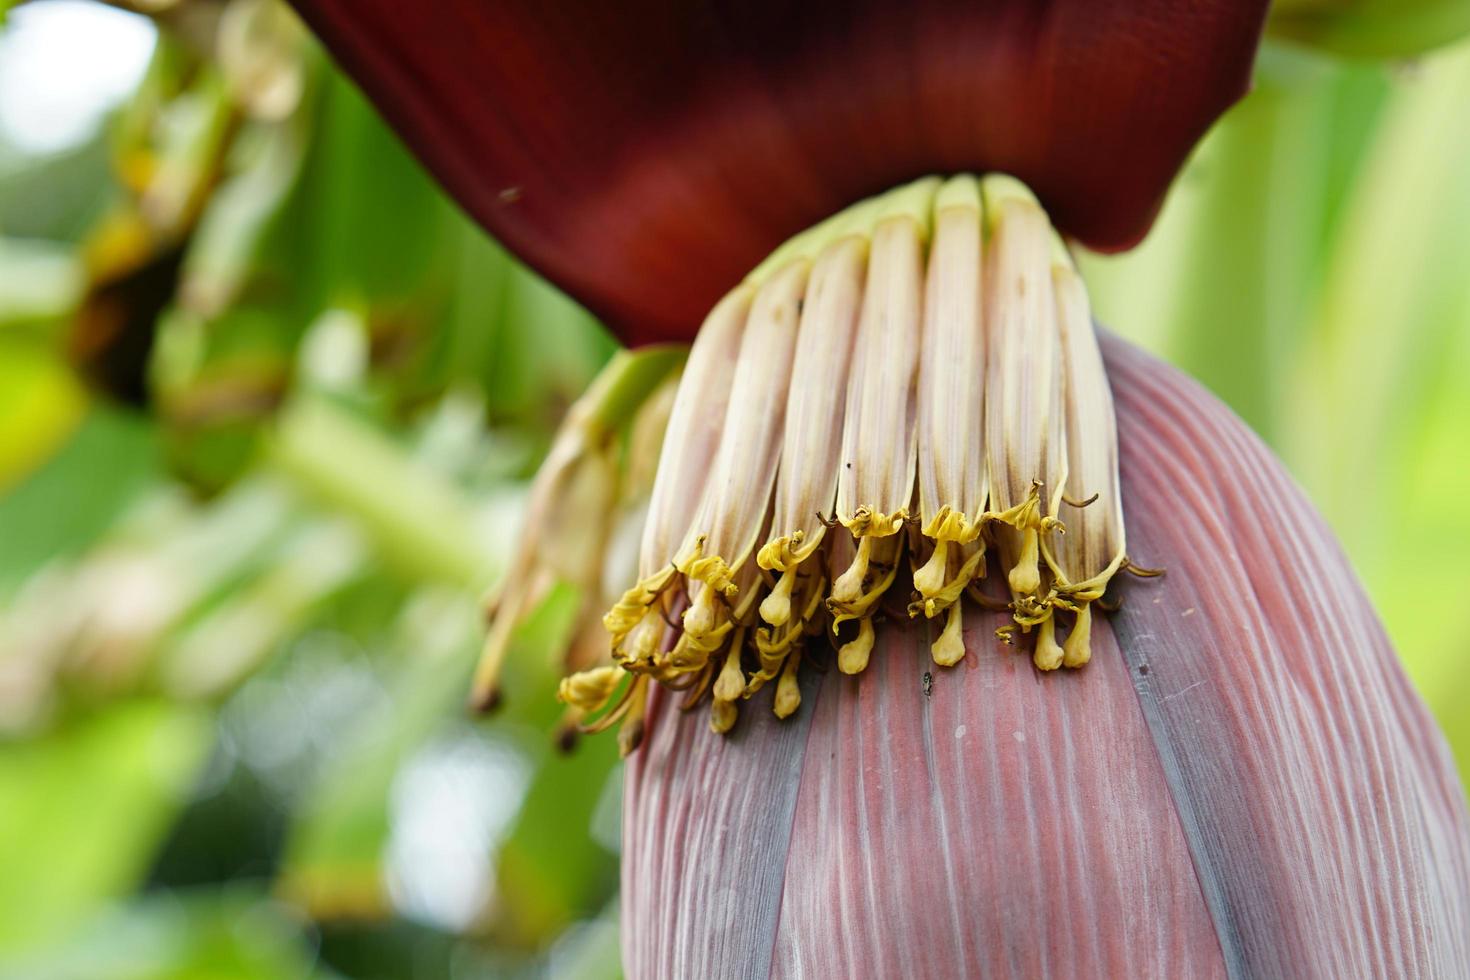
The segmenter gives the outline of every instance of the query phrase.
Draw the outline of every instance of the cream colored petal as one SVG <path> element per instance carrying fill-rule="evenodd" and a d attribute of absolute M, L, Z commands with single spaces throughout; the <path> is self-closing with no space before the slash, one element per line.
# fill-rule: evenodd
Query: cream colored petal
<path fill-rule="evenodd" d="M 988 493 L 982 438 L 985 359 L 982 313 L 982 221 L 978 181 L 962 176 L 944 185 L 936 201 L 934 240 L 928 264 L 918 385 L 917 470 L 921 528 L 933 545 L 914 575 L 914 587 L 925 601 L 920 607 L 929 617 L 937 614 L 956 598 L 978 570 L 983 570 L 983 554 L 968 562 L 960 548 L 978 538 Z M 946 650 L 954 649 L 953 641 L 943 640 Z"/>
<path fill-rule="evenodd" d="M 886 203 L 874 231 L 857 345 L 844 416 L 842 467 L 839 478 L 836 516 L 858 541 L 854 559 L 833 581 L 828 607 L 834 614 L 834 628 L 847 619 L 860 618 L 860 637 L 839 654 L 839 667 L 856 673 L 868 659 L 861 647 L 871 648 L 871 615 L 878 600 L 893 580 L 904 539 L 901 534 L 912 507 L 916 459 L 916 379 L 922 334 L 924 250 L 937 180 L 907 186 Z"/>
<path fill-rule="evenodd" d="M 724 425 L 735 368 L 754 294 L 752 287 L 740 286 L 725 297 L 707 317 L 696 338 L 680 382 L 663 443 L 649 509 L 650 515 L 640 550 L 640 574 L 648 577 L 675 559 L 675 550 L 687 535 L 709 479 Z"/>
<path fill-rule="evenodd" d="M 1112 395 L 1091 318 L 1085 286 L 1070 265 L 1057 265 L 1054 275 L 1063 354 L 1066 442 L 1069 461 L 1066 498 L 1061 510 L 1068 532 L 1047 534 L 1045 542 L 1049 560 L 1061 586 L 1088 584 L 1099 594 L 1124 555 L 1124 528 L 1119 480 L 1116 423 Z M 1083 507 L 1074 506 L 1091 498 L 1093 502 Z"/>
<path fill-rule="evenodd" d="M 1047 217 L 1025 187 L 1008 176 L 987 176 L 982 182 L 989 238 L 986 269 L 987 375 L 985 398 L 986 452 L 992 511 L 998 521 L 991 528 L 1007 564 L 1012 591 L 1020 598 L 1035 596 L 1041 588 L 1037 534 L 1043 530 L 1066 479 L 1065 435 L 1062 428 L 1060 343 L 1051 279 L 1053 236 Z"/>
<path fill-rule="evenodd" d="M 626 499 L 649 499 L 656 481 L 662 449 L 670 424 L 683 372 L 671 377 L 652 394 L 635 416 L 629 433 L 622 496 Z"/>
<path fill-rule="evenodd" d="M 750 312 L 729 395 L 729 404 L 711 476 L 689 537 L 680 548 L 679 565 L 685 574 L 715 583 L 716 572 L 707 577 L 692 562 L 720 560 L 731 570 L 738 568 L 752 553 L 765 524 L 778 462 L 801 306 L 810 267 L 806 259 L 798 259 L 770 277 L 757 294 Z M 701 558 L 692 558 L 697 546 Z"/>
<path fill-rule="evenodd" d="M 723 431 L 737 359 L 755 289 L 742 285 L 723 298 L 708 315 L 693 345 L 678 387 L 660 454 L 638 558 L 639 579 L 603 617 L 613 648 L 628 663 L 647 661 L 657 649 L 662 634 L 651 626 L 638 629 L 658 597 L 672 582 L 677 548 L 691 533 L 693 521 L 708 484 Z M 635 650 L 622 651 L 623 644 L 636 629 L 640 640 Z"/>
<path fill-rule="evenodd" d="M 972 538 L 987 499 L 987 484 L 982 447 L 983 402 L 985 359 L 982 308 L 981 212 L 977 181 L 971 176 L 946 183 L 937 203 L 933 246 L 928 263 L 921 360 L 918 377 L 918 478 L 921 522 L 927 536 L 936 536 L 929 528 L 942 519 L 945 507 L 960 514 L 966 526 L 954 540 Z"/>
<path fill-rule="evenodd" d="M 856 534 L 895 534 L 895 521 L 907 516 L 913 491 L 916 448 L 915 427 L 915 384 L 921 343 L 924 251 L 930 205 L 937 181 L 918 188 L 906 188 L 904 194 L 918 195 L 917 211 L 901 210 L 880 219 L 874 230 L 859 331 L 844 414 L 842 462 L 837 499 L 837 517 Z"/>
<path fill-rule="evenodd" d="M 751 311 L 736 368 L 724 430 L 711 481 L 696 517 L 691 539 L 682 546 L 676 567 L 688 579 L 691 603 L 682 618 L 683 634 L 679 642 L 680 658 L 699 669 L 733 626 L 732 609 L 738 617 L 755 603 L 758 589 L 754 563 L 748 561 L 767 526 L 798 330 L 800 310 L 811 264 L 801 257 L 773 275 L 760 287 Z M 744 587 L 736 581 L 744 573 L 751 581 Z"/>
<path fill-rule="evenodd" d="M 842 422 L 847 381 L 862 305 L 868 245 L 866 237 L 848 236 L 830 245 L 813 266 L 805 296 L 787 405 L 779 471 L 774 498 L 771 542 L 762 551 L 762 568 L 785 571 L 813 552 L 826 530 L 818 515 L 829 515 L 834 506 L 842 448 Z"/>

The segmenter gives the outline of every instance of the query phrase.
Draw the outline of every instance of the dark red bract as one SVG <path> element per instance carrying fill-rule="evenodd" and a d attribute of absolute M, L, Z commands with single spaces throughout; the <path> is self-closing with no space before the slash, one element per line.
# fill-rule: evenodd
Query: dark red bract
<path fill-rule="evenodd" d="M 1245 89 L 1266 6 L 1264 0 L 1128 0 L 991 0 L 987 2 L 812 2 L 641 0 L 617 3 L 529 0 L 293 0 L 301 13 L 451 192 L 499 240 L 633 341 L 690 338 L 715 301 L 785 238 L 866 196 L 923 174 L 999 170 L 1017 175 L 1034 189 L 1059 227 L 1094 248 L 1127 248 L 1146 233 L 1169 182 L 1200 135 Z"/>

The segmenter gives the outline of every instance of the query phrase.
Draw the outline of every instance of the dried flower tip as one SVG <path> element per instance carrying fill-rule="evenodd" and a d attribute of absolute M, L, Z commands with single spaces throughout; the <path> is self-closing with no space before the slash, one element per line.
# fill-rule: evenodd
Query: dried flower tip
<path fill-rule="evenodd" d="M 536 609 L 557 581 L 577 587 L 588 602 L 600 599 L 606 551 L 621 486 L 619 459 L 638 415 L 686 359 L 682 351 L 668 346 L 615 355 L 568 413 L 531 488 L 524 529 L 499 594 L 488 603 L 491 625 L 472 684 L 471 703 L 488 706 L 499 701 L 498 677 L 514 631 Z"/>

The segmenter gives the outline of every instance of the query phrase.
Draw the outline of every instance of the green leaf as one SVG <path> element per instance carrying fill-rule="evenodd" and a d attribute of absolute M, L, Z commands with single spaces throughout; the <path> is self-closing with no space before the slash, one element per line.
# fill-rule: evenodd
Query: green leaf
<path fill-rule="evenodd" d="M 1470 4 L 1462 0 L 1279 0 L 1273 5 L 1267 29 L 1275 35 L 1341 55 L 1380 58 L 1402 58 L 1415 56 L 1453 42 L 1470 33 Z"/>
<path fill-rule="evenodd" d="M 0 840 L 5 841 L 4 873 L 0 875 L 0 950 L 12 953 L 44 945 L 65 935 L 79 920 L 134 887 L 148 867 L 153 854 L 202 763 L 211 733 L 207 716 L 198 710 L 159 702 L 131 702 L 75 722 L 41 740 L 0 744 Z"/>
<path fill-rule="evenodd" d="M 506 557 L 493 543 L 477 541 L 472 533 L 475 515 L 457 487 L 431 468 L 411 458 L 400 446 L 362 419 L 324 398 L 304 396 L 283 413 L 270 446 L 270 461 L 318 501 L 355 518 L 383 553 L 410 574 L 478 589 L 493 578 Z"/>
<path fill-rule="evenodd" d="M 273 902 L 255 886 L 237 885 L 219 889 L 193 889 L 179 892 L 151 894 L 111 908 L 95 916 L 63 943 L 23 959 L 9 976 L 23 976 L 31 980 L 287 980 L 312 974 L 312 950 L 289 911 Z"/>
<path fill-rule="evenodd" d="M 92 412 L 63 450 L 32 476 L 0 499 L 0 593 L 49 561 L 77 553 L 94 541 L 158 475 L 157 447 L 149 427 L 141 418 L 118 411 L 100 408 Z"/>
<path fill-rule="evenodd" d="M 385 868 L 391 826 L 390 799 L 394 782 L 408 758 L 438 732 L 463 718 L 469 658 L 475 647 L 474 617 L 463 604 L 433 603 L 446 616 L 428 636 L 416 635 L 410 616 L 399 622 L 399 644 L 412 649 L 388 666 L 385 687 L 395 693 L 387 715 L 361 719 L 361 724 L 341 733 L 338 765 L 327 771 L 307 792 L 290 830 L 279 889 L 316 919 L 386 918 L 392 915 Z"/>

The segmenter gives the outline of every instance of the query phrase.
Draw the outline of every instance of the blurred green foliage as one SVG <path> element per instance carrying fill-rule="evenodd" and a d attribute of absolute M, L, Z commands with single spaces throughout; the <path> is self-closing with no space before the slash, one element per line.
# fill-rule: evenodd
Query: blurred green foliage
<path fill-rule="evenodd" d="M 40 156 L 0 143 L 0 842 L 0 978 L 617 976 L 618 775 L 612 738 L 588 739 L 571 758 L 554 753 L 553 649 L 570 628 L 578 597 L 556 592 L 516 637 L 503 712 L 473 721 L 462 705 L 482 634 L 478 597 L 506 568 L 527 483 L 561 416 L 616 345 L 584 312 L 510 259 L 449 203 L 281 6 L 266 0 L 187 0 L 157 13 L 158 45 L 137 89 L 87 141 Z M 1455 507 L 1470 491 L 1464 428 L 1470 416 L 1470 131 L 1464 124 L 1470 46 L 1459 45 L 1407 66 L 1345 61 L 1280 45 L 1265 50 L 1256 89 L 1199 148 L 1146 245 L 1127 256 L 1084 260 L 1100 318 L 1203 379 L 1273 443 L 1335 526 L 1462 761 L 1470 767 L 1470 686 L 1464 633 L 1434 600 L 1470 589 L 1470 513 Z"/>

